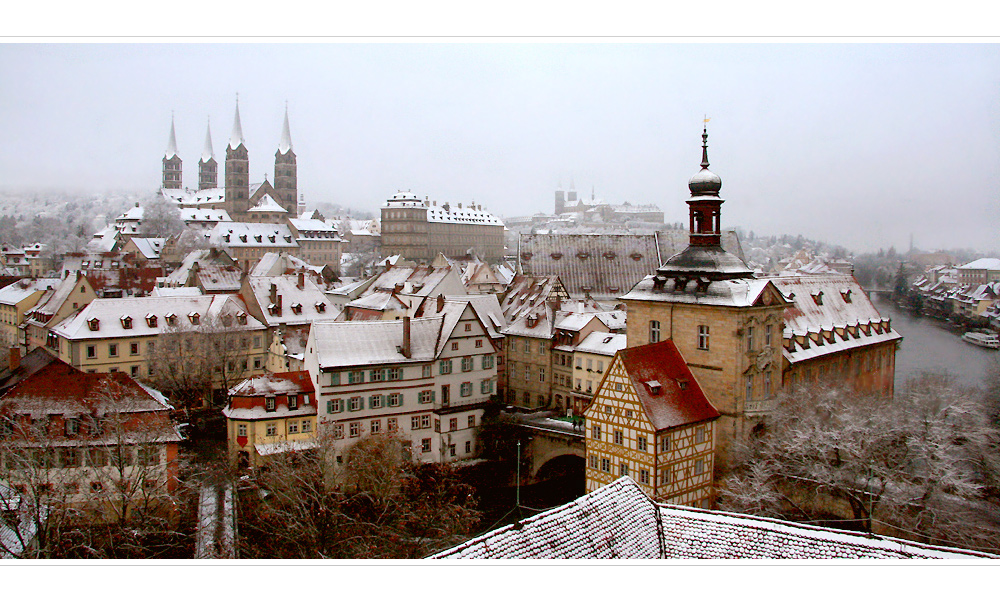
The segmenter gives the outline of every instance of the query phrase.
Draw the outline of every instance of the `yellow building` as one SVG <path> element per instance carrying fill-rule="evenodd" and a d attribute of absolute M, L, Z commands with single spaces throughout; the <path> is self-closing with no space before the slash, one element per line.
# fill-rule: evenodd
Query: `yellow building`
<path fill-rule="evenodd" d="M 574 410 L 581 411 L 589 404 L 597 387 L 600 383 L 610 366 L 615 354 L 626 346 L 626 335 L 599 331 L 595 331 L 586 336 L 573 350 L 573 370 L 572 375 L 573 399 L 571 405 Z"/>
<path fill-rule="evenodd" d="M 26 313 L 38 303 L 43 294 L 58 287 L 60 282 L 58 279 L 36 279 L 26 278 L 0 289 L 0 345 L 7 347 L 20 346 L 22 354 L 28 352 L 23 348 L 25 344 L 21 327 L 25 320 Z"/>
<path fill-rule="evenodd" d="M 624 476 L 631 476 L 648 495 L 656 500 L 674 504 L 710 507 L 713 499 L 712 486 L 714 467 L 715 423 L 721 415 L 711 404 L 675 345 L 670 340 L 621 350 L 617 353 L 585 413 L 587 466 L 586 473 L 586 491 L 591 492 Z"/>
<path fill-rule="evenodd" d="M 754 428 L 773 407 L 782 385 L 782 343 L 784 310 L 791 305 L 769 280 L 756 278 L 744 262 L 721 247 L 721 178 L 708 170 L 707 133 L 703 133 L 702 169 L 689 180 L 690 243 L 686 249 L 672 257 L 652 275 L 642 280 L 621 298 L 628 306 L 627 342 L 630 347 L 670 339 L 675 344 L 708 397 L 723 416 L 718 425 L 719 465 L 726 463 L 728 443 Z"/>
<path fill-rule="evenodd" d="M 81 311 L 52 328 L 46 347 L 70 365 L 89 373 L 125 372 L 135 378 L 151 378 L 156 367 L 172 360 L 178 365 L 213 370 L 221 363 L 215 377 L 219 380 L 234 380 L 264 373 L 267 341 L 265 327 L 250 315 L 235 295 L 203 295 L 197 296 L 144 297 L 94 300 Z M 172 340 L 166 336 L 188 334 L 206 335 L 205 342 L 190 338 L 184 341 L 183 351 L 172 350 L 170 345 L 179 346 L 181 338 Z"/>
<path fill-rule="evenodd" d="M 78 271 L 65 277 L 54 290 L 48 291 L 39 299 L 38 304 L 27 313 L 27 317 L 23 325 L 23 338 L 28 352 L 39 346 L 47 346 L 51 349 L 50 332 L 52 327 L 88 304 L 97 297 L 95 290 L 86 275 Z"/>
<path fill-rule="evenodd" d="M 316 446 L 317 422 L 317 410 L 314 387 L 307 371 L 294 371 L 248 378 L 230 390 L 230 403 L 222 410 L 227 419 L 228 448 L 231 456 L 242 465 L 258 466 L 270 455 L 312 448 Z"/>

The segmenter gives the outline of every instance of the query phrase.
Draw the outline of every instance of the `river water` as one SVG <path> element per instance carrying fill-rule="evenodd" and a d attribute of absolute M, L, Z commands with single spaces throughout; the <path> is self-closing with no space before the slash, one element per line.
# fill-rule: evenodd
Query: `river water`
<path fill-rule="evenodd" d="M 959 339 L 963 332 L 942 321 L 928 317 L 914 314 L 893 304 L 887 297 L 874 294 L 871 299 L 882 315 L 892 318 L 892 327 L 904 338 L 896 356 L 895 386 L 899 392 L 908 379 L 924 371 L 945 372 L 953 374 L 963 386 L 983 387 L 988 363 L 1000 362 L 1000 352 L 975 346 Z"/>

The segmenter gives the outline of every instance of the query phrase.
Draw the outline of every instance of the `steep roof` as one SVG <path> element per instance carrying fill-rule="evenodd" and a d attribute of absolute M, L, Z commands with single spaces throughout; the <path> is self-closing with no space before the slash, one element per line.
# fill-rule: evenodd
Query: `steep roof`
<path fill-rule="evenodd" d="M 15 305 L 31 295 L 37 291 L 43 291 L 53 289 L 59 286 L 60 280 L 47 278 L 43 279 L 24 278 L 0 289 L 0 304 Z"/>
<path fill-rule="evenodd" d="M 308 371 L 279 372 L 245 379 L 230 390 L 230 396 L 260 396 L 282 394 L 306 393 L 315 391 Z"/>
<path fill-rule="evenodd" d="M 716 306 L 749 307 L 753 306 L 768 287 L 769 283 L 768 279 L 746 278 L 711 281 L 703 291 L 699 291 L 697 282 L 693 280 L 685 283 L 683 289 L 676 289 L 677 278 L 664 278 L 660 275 L 648 275 L 638 283 L 626 294 L 620 297 L 621 300 L 641 300 Z M 772 292 L 775 297 L 781 296 L 772 286 Z"/>
<path fill-rule="evenodd" d="M 618 354 L 633 388 L 649 419 L 657 431 L 714 419 L 721 416 L 711 404 L 692 373 L 682 355 L 670 339 L 659 342 L 620 350 Z M 610 387 L 606 380 L 601 389 Z M 658 391 L 649 384 L 659 385 Z M 600 389 L 595 395 L 594 400 L 600 395 Z"/>
<path fill-rule="evenodd" d="M 620 350 L 626 347 L 626 335 L 595 331 L 589 334 L 575 347 L 575 351 L 584 353 L 597 354 L 608 356 L 612 356 Z"/>
<path fill-rule="evenodd" d="M 167 149 L 166 149 L 164 158 L 168 160 L 177 156 L 178 155 L 173 115 L 171 121 L 171 126 Z"/>
<path fill-rule="evenodd" d="M 630 477 L 622 478 L 566 504 L 480 536 L 429 557 L 435 559 L 620 559 L 641 558 L 664 559 L 801 559 L 868 558 L 875 559 L 948 558 L 970 559 L 995 557 L 985 553 L 928 545 L 892 538 L 717 511 L 654 503 Z"/>
<path fill-rule="evenodd" d="M 287 105 L 286 105 L 283 125 L 281 137 L 278 149 L 279 153 L 284 154 L 288 153 L 292 148 Z"/>
<path fill-rule="evenodd" d="M 233 127 L 229 143 L 229 148 L 235 150 L 244 142 L 241 123 L 238 102 L 237 98 Z"/>

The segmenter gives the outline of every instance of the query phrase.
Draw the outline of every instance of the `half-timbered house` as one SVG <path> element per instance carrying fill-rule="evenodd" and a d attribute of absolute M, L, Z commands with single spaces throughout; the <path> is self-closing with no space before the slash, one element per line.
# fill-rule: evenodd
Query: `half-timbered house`
<path fill-rule="evenodd" d="M 631 476 L 651 498 L 668 503 L 706 507 L 711 506 L 714 463 L 715 424 L 720 415 L 709 401 L 674 343 L 668 340 L 652 344 L 623 349 L 616 354 L 591 403 L 585 411 L 587 467 L 586 472 L 586 488 L 589 493 L 624 476 Z"/>

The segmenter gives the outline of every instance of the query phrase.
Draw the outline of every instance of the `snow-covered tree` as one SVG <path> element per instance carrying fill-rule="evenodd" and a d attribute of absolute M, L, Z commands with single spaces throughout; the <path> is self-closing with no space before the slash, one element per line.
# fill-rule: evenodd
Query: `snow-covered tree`
<path fill-rule="evenodd" d="M 773 415 L 740 445 L 732 472 L 724 478 L 720 492 L 720 505 L 726 509 L 801 521 L 832 522 L 832 526 L 854 528 L 934 543 L 1000 551 L 1000 508 L 989 501 L 997 488 L 1000 471 L 999 435 L 989 420 L 977 395 L 957 387 L 947 376 L 926 375 L 910 383 L 904 393 L 891 400 L 862 396 L 828 383 L 819 388 L 791 390 L 782 397 Z"/>

